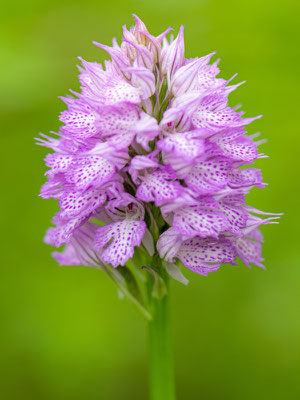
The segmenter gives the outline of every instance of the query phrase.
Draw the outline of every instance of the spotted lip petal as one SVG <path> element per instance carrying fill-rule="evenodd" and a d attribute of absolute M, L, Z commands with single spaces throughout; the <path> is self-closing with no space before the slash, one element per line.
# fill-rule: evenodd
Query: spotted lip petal
<path fill-rule="evenodd" d="M 60 215 L 63 217 L 67 217 L 71 218 L 80 215 L 87 215 L 91 214 L 94 210 L 104 204 L 107 198 L 106 194 L 103 189 L 95 188 L 97 189 L 91 188 L 81 193 L 76 190 L 64 193 L 60 198 L 59 204 L 60 208 Z"/>
<path fill-rule="evenodd" d="M 60 116 L 60 121 L 65 123 L 65 126 L 61 128 L 61 129 L 69 134 L 78 138 L 85 139 L 92 137 L 97 135 L 98 131 L 95 125 L 96 117 L 96 112 L 92 110 L 88 103 L 80 100 L 75 100 L 70 102 L 68 111 L 63 111 Z"/>
<path fill-rule="evenodd" d="M 184 241 L 178 252 L 177 256 L 184 266 L 189 269 L 202 275 L 206 275 L 210 272 L 214 271 L 219 268 L 221 263 L 232 263 L 236 257 L 236 252 L 230 241 L 223 239 L 216 241 L 212 241 L 209 239 L 203 239 L 197 237 Z"/>
<path fill-rule="evenodd" d="M 176 176 L 172 170 L 168 167 L 164 167 L 156 170 L 156 171 L 150 174 L 146 175 L 143 179 L 136 192 L 136 197 L 141 200 L 149 202 L 154 201 L 157 207 L 165 202 L 171 200 L 175 198 L 179 195 L 180 191 L 180 184 L 174 180 Z"/>
<path fill-rule="evenodd" d="M 123 103 L 123 104 L 117 106 L 105 107 L 102 108 L 99 117 L 97 121 L 97 126 L 102 137 L 107 140 L 118 150 L 124 149 L 130 146 L 135 136 L 134 128 L 139 119 L 137 108 L 131 104 L 127 104 Z"/>
<path fill-rule="evenodd" d="M 241 229 L 245 227 L 247 222 L 248 217 L 248 213 L 245 211 L 243 207 L 239 206 L 235 206 L 226 204 L 227 203 L 220 202 L 220 209 L 227 221 L 227 227 L 230 232 L 237 235 L 242 235 L 242 233 Z"/>
<path fill-rule="evenodd" d="M 249 162 L 254 160 L 258 157 L 257 148 L 252 139 L 245 137 L 239 137 L 239 138 L 230 142 L 224 142 L 221 138 L 217 142 L 218 146 L 222 149 L 224 156 L 232 159 L 233 160 Z"/>
<path fill-rule="evenodd" d="M 67 219 L 61 218 L 58 214 L 54 220 L 57 226 L 53 228 L 49 228 L 44 239 L 45 243 L 50 244 L 56 247 L 59 247 L 64 244 L 69 242 L 72 237 L 77 229 L 83 225 L 84 223 L 88 221 L 89 215 L 79 216 L 75 217 L 71 219 Z"/>
<path fill-rule="evenodd" d="M 66 180 L 71 183 L 79 190 L 83 190 L 89 187 L 89 186 L 100 187 L 114 176 L 115 172 L 115 168 L 113 164 L 104 158 L 99 156 L 90 156 L 86 157 L 81 157 L 74 160 L 70 167 L 65 174 Z"/>
<path fill-rule="evenodd" d="M 260 243 L 259 242 L 250 240 L 246 238 L 240 238 L 235 241 L 234 246 L 238 255 L 240 258 L 244 263 L 244 264 L 250 268 L 250 263 L 252 263 L 264 269 L 265 269 L 264 265 L 262 263 L 264 260 L 261 255 L 262 248 Z"/>
<path fill-rule="evenodd" d="M 190 162 L 204 153 L 205 149 L 205 145 L 203 140 L 193 138 L 189 135 L 185 133 L 174 133 L 157 142 L 157 146 L 160 150 L 172 153 L 175 157 L 179 157 Z"/>
<path fill-rule="evenodd" d="M 103 63 L 88 62 L 79 57 L 81 64 L 79 68 L 80 93 L 71 90 L 72 96 L 61 97 L 67 108 L 59 117 L 62 125 L 54 138 L 43 135 L 37 140 L 38 144 L 54 150 L 44 159 L 49 170 L 45 174 L 48 180 L 41 188 L 41 197 L 58 199 L 60 210 L 53 221 L 56 226 L 48 230 L 45 241 L 57 247 L 67 244 L 63 253 L 54 252 L 54 256 L 60 264 L 102 266 L 106 263 L 116 267 L 124 265 L 133 255 L 137 245 L 152 256 L 155 251 L 164 259 L 173 275 L 185 283 L 173 264 L 179 260 L 188 268 L 203 275 L 216 270 L 225 262 L 233 263 L 237 254 L 247 266 L 254 264 L 262 267 L 261 245 L 263 238 L 259 230 L 260 225 L 276 223 L 277 215 L 264 213 L 246 204 L 246 195 L 253 186 L 264 187 L 260 170 L 249 167 L 256 159 L 266 157 L 256 149 L 264 140 L 254 141 L 257 134 L 246 136 L 245 126 L 258 118 L 245 118 L 239 106 L 229 107 L 228 95 L 244 83 L 231 84 L 236 75 L 227 80 L 219 77 L 219 60 L 209 63 L 213 53 L 200 58 L 185 58 L 184 30 L 182 25 L 177 36 L 166 39 L 171 27 L 156 37 L 151 34 L 142 20 L 134 14 L 135 26 L 128 29 L 123 25 L 123 38 L 120 45 L 113 38 L 112 47 L 93 42 L 112 57 Z M 261 219 L 255 214 L 268 216 Z"/>
<path fill-rule="evenodd" d="M 102 260 L 110 264 L 115 268 L 120 265 L 124 265 L 128 259 L 132 257 L 134 253 L 134 247 L 140 245 L 145 232 L 146 226 L 145 221 L 128 220 L 126 219 L 122 221 L 117 222 L 98 228 L 95 235 L 95 245 L 97 249 L 102 249 L 105 247 L 101 256 Z M 112 242 L 110 242 L 112 238 Z"/>
<path fill-rule="evenodd" d="M 45 159 L 46 165 L 47 167 L 52 168 L 48 171 L 44 174 L 49 176 L 47 177 L 52 177 L 59 173 L 63 173 L 67 171 L 71 164 L 73 160 L 73 156 L 69 154 L 66 154 L 55 153 L 51 154 L 48 154 Z"/>
<path fill-rule="evenodd" d="M 172 225 L 175 228 L 183 235 L 192 237 L 194 236 L 198 236 L 203 238 L 208 237 L 213 237 L 217 238 L 221 232 L 226 230 L 227 226 L 227 222 L 225 217 L 223 213 L 218 211 L 214 211 L 203 209 L 203 207 L 195 205 L 197 206 L 192 206 L 184 207 L 174 212 L 174 215 Z"/>
<path fill-rule="evenodd" d="M 231 167 L 231 163 L 228 159 L 221 157 L 216 157 L 205 161 L 201 161 L 195 165 L 191 172 L 185 177 L 185 183 L 200 194 L 206 194 L 215 192 L 225 187 L 229 181 L 228 175 Z"/>
<path fill-rule="evenodd" d="M 264 185 L 262 181 L 261 171 L 257 169 L 253 168 L 249 168 L 245 169 L 235 169 L 231 171 L 230 171 L 229 175 L 230 183 L 229 182 L 230 187 L 234 188 L 238 188 L 247 186 L 251 186 L 264 187 Z"/>

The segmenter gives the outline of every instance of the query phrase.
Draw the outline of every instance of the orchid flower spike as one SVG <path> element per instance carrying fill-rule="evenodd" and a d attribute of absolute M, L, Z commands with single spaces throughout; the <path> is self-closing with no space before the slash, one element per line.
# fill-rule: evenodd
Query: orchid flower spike
<path fill-rule="evenodd" d="M 59 211 L 52 220 L 55 225 L 47 231 L 45 242 L 57 247 L 65 245 L 64 250 L 52 255 L 62 265 L 85 265 L 103 269 L 111 275 L 118 271 L 114 278 L 122 285 L 127 284 L 128 274 L 124 274 L 125 268 L 138 268 L 140 276 L 148 274 L 149 269 L 159 274 L 152 261 L 159 259 L 166 272 L 175 279 L 187 283 L 181 271 L 182 266 L 202 275 L 215 271 L 224 263 L 234 264 L 237 256 L 248 266 L 254 264 L 264 269 L 261 251 L 262 235 L 259 230 L 260 225 L 274 222 L 272 218 L 262 219 L 256 216 L 260 211 L 246 205 L 245 196 L 252 187 L 264 188 L 261 170 L 247 166 L 263 155 L 257 151 L 257 143 L 245 130 L 245 126 L 260 117 L 244 118 L 242 113 L 228 106 L 228 95 L 240 85 L 228 86 L 229 80 L 217 78 L 219 73 L 218 62 L 209 63 L 214 53 L 191 59 L 185 58 L 184 31 L 183 25 L 174 40 L 166 39 L 170 29 L 156 37 L 150 34 L 142 21 L 135 15 L 135 26 L 129 29 L 124 26 L 121 46 L 114 40 L 112 47 L 96 44 L 112 57 L 102 65 L 81 60 L 79 79 L 81 86 L 80 93 L 63 99 L 68 108 L 59 115 L 62 125 L 56 139 L 44 137 L 39 144 L 55 150 L 44 159 L 49 169 L 46 173 L 48 180 L 41 189 L 41 196 L 46 199 L 53 197 L 59 201 Z"/>

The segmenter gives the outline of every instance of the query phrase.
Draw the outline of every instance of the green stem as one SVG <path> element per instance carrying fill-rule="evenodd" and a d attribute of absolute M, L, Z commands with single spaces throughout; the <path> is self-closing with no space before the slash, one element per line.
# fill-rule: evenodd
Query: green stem
<path fill-rule="evenodd" d="M 151 304 L 152 320 L 148 322 L 149 328 L 149 340 L 150 362 L 150 400 L 175 400 L 175 393 L 174 372 L 172 350 L 171 335 L 170 316 L 169 297 L 167 293 L 161 300 L 154 297 L 151 298 Z"/>
<path fill-rule="evenodd" d="M 147 320 L 151 320 L 152 318 L 151 314 L 149 312 L 141 303 L 141 302 L 136 299 L 130 292 L 126 287 L 126 286 L 122 281 L 118 275 L 119 274 L 117 270 L 110 270 L 108 267 L 104 266 L 103 268 L 104 270 L 107 274 L 115 283 L 121 291 L 137 308 L 141 313 Z"/>

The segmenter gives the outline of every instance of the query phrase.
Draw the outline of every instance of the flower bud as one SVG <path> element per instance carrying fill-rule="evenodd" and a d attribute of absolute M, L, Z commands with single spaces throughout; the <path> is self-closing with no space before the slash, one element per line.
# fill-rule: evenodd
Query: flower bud
<path fill-rule="evenodd" d="M 134 47 L 137 52 L 136 63 L 137 67 L 144 67 L 150 70 L 153 70 L 154 64 L 154 60 L 152 55 L 148 49 L 144 46 L 136 43 L 130 42 L 128 41 L 128 44 Z M 123 42 L 127 42 L 125 38 Z"/>
<path fill-rule="evenodd" d="M 114 65 L 122 74 L 124 70 L 124 69 L 129 68 L 130 64 L 126 57 L 123 53 L 120 48 L 115 46 L 111 47 L 104 45 L 94 41 L 93 44 L 94 44 L 99 47 L 106 51 L 111 57 Z M 128 77 L 125 73 L 123 74 L 127 77 Z"/>
<path fill-rule="evenodd" d="M 148 31 L 144 23 L 143 22 L 137 15 L 133 14 L 136 24 L 133 31 L 133 35 L 134 35 L 137 41 L 137 43 L 141 44 L 145 46 L 146 44 L 146 37 L 143 33 L 143 32 L 148 33 Z"/>
<path fill-rule="evenodd" d="M 175 96 L 179 96 L 183 94 L 188 91 L 192 90 L 196 87 L 197 83 L 197 77 L 199 70 L 202 66 L 207 64 L 209 60 L 214 53 L 212 53 L 206 56 L 195 60 L 179 68 L 174 75 L 171 81 L 171 91 Z"/>
<path fill-rule="evenodd" d="M 161 73 L 167 74 L 168 82 L 169 84 L 174 74 L 182 65 L 184 61 L 184 53 L 185 49 L 184 44 L 184 28 L 185 27 L 181 26 L 177 38 L 167 47 L 165 51 L 162 52 L 161 57 Z"/>
<path fill-rule="evenodd" d="M 136 38 L 132 32 L 127 30 L 126 25 L 123 26 L 123 27 L 123 31 L 124 39 L 127 41 L 123 41 L 121 45 L 121 48 L 124 54 L 132 61 L 134 61 L 135 60 L 137 56 L 137 52 L 135 48 L 130 44 L 128 42 L 138 43 Z"/>

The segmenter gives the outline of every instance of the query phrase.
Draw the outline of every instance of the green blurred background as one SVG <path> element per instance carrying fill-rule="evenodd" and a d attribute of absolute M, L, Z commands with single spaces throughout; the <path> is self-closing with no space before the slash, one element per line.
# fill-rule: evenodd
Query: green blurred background
<path fill-rule="evenodd" d="M 264 181 L 270 184 L 265 190 L 254 189 L 249 198 L 252 205 L 263 210 L 285 213 L 279 226 L 264 226 L 265 241 L 264 252 L 267 269 L 227 266 L 205 278 L 186 271 L 191 285 L 172 284 L 172 319 L 178 398 L 211 400 L 296 399 L 300 397 L 300 320 L 299 192 L 299 131 L 298 127 L 299 103 L 299 1 L 238 1 L 180 0 L 124 1 L 27 1 L 7 2 L 1 6 L 0 51 L 2 61 L 0 68 L 0 105 L 2 138 L 2 207 L 0 304 L 1 336 L 0 395 L 3 399 L 46 400 L 146 399 L 148 395 L 146 329 L 145 323 L 127 301 L 120 301 L 114 286 L 102 272 L 85 267 L 59 267 L 50 256 L 51 248 L 42 242 L 43 235 L 57 206 L 55 201 L 44 201 L 37 196 L 43 182 L 45 149 L 34 145 L 33 137 L 40 132 L 47 133 L 60 127 L 57 116 L 64 105 L 56 97 L 65 94 L 69 88 L 78 89 L 76 61 L 78 54 L 90 61 L 104 61 L 105 53 L 91 44 L 92 39 L 110 45 L 112 36 L 121 39 L 121 25 L 132 25 L 131 13 L 137 13 L 155 35 L 171 25 L 177 30 L 184 23 L 187 57 L 204 55 L 215 50 L 221 59 L 222 77 L 228 78 L 238 71 L 238 80 L 248 82 L 231 95 L 231 105 L 241 102 L 248 117 L 263 114 L 264 118 L 252 124 L 249 129 L 250 134 L 260 130 L 269 141 L 260 149 L 271 157 L 256 163 L 263 169 Z"/>

